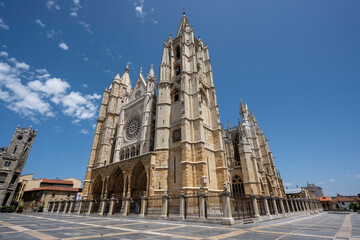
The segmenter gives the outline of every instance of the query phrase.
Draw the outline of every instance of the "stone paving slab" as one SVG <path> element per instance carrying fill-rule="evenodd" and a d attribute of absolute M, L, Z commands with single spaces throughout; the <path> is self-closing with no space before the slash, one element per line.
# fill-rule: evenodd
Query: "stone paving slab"
<path fill-rule="evenodd" d="M 28 213 L 20 214 L 0 214 L 0 239 L 40 239 L 44 240 L 61 239 L 73 240 L 78 239 L 107 239 L 111 240 L 118 239 L 250 239 L 273 240 L 277 239 L 290 240 L 350 239 L 351 235 L 355 239 L 360 237 L 360 215 L 353 214 L 349 215 L 343 215 L 322 213 L 315 215 L 300 216 L 264 222 L 243 225 L 227 226 L 216 224 L 180 221 L 172 221 L 145 219 L 125 218 L 118 216 L 105 217 L 93 215 L 57 214 L 43 213 L 44 214 Z M 344 236 L 350 237 L 342 238 Z"/>

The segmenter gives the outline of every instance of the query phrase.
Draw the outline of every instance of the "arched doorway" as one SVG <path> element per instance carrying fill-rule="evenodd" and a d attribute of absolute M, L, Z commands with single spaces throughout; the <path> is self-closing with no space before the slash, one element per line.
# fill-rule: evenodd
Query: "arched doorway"
<path fill-rule="evenodd" d="M 102 192 L 103 182 L 101 177 L 99 174 L 95 180 L 92 187 L 92 198 L 95 200 L 100 200 L 102 196 Z"/>
<path fill-rule="evenodd" d="M 140 205 L 141 197 L 146 190 L 147 188 L 147 176 L 144 165 L 140 162 L 134 167 L 131 177 L 131 182 L 130 180 L 131 186 L 131 197 L 133 201 L 132 200 L 130 211 L 132 213 L 136 213 L 136 214 L 140 213 Z"/>
<path fill-rule="evenodd" d="M 109 178 L 108 189 L 108 198 L 111 198 L 113 195 L 114 194 L 115 199 L 119 199 L 123 197 L 124 182 L 123 171 L 119 168 L 118 168 L 111 174 Z"/>

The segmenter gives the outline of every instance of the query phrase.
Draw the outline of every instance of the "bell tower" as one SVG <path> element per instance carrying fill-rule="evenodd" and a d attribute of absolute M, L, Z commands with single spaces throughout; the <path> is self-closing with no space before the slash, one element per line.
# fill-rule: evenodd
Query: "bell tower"
<path fill-rule="evenodd" d="M 158 189 L 167 189 L 171 191 L 192 191 L 197 192 L 201 188 L 209 191 L 220 190 L 226 180 L 226 172 L 219 114 L 211 66 L 209 56 L 208 45 L 204 46 L 203 41 L 199 38 L 195 38 L 193 29 L 184 14 L 182 18 L 175 38 L 169 37 L 163 46 L 163 52 L 159 72 L 159 81 L 157 85 L 158 94 L 157 99 L 155 138 L 155 149 L 157 156 L 155 181 L 160 183 Z"/>

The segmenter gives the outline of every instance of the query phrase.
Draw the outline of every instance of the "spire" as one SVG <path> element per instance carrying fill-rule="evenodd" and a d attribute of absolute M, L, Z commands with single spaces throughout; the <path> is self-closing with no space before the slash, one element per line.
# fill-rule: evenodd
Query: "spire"
<path fill-rule="evenodd" d="M 128 86 L 128 91 L 132 88 L 130 79 L 129 74 L 129 65 L 128 63 L 125 69 L 125 73 L 122 75 L 121 79 L 121 83 Z"/>
<path fill-rule="evenodd" d="M 185 27 L 189 25 L 189 23 L 186 17 L 185 12 L 184 10 L 183 15 L 183 16 L 180 23 L 176 36 L 177 37 L 179 36 L 181 32 L 185 30 Z"/>
<path fill-rule="evenodd" d="M 242 100 L 240 97 L 240 113 L 245 112 L 245 108 L 242 102 Z"/>
<path fill-rule="evenodd" d="M 119 74 L 118 72 L 114 79 L 114 82 L 116 80 L 120 81 L 121 79 Z"/>
<path fill-rule="evenodd" d="M 155 76 L 153 68 L 153 64 L 151 64 L 151 68 L 147 77 L 147 79 L 151 78 L 155 78 Z"/>

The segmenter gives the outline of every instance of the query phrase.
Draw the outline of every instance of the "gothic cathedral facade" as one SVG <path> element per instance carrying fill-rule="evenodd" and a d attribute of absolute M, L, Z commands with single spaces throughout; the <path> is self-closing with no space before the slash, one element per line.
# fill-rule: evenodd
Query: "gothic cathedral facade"
<path fill-rule="evenodd" d="M 131 84 L 128 65 L 123 76 L 117 74 L 109 88 L 104 91 L 100 112 L 96 127 L 83 188 L 83 198 L 95 200 L 114 197 L 120 199 L 126 198 L 139 199 L 142 195 L 153 196 L 165 193 L 193 195 L 201 191 L 209 193 L 218 193 L 222 191 L 224 184 L 234 193 L 283 197 L 285 193 L 281 178 L 276 169 L 268 143 L 253 114 L 249 112 L 248 106 L 241 103 L 240 112 L 242 121 L 237 127 L 224 129 L 221 124 L 208 48 L 201 39 L 195 37 L 193 29 L 184 14 L 175 38 L 169 37 L 163 46 L 163 51 L 159 69 L 159 79 L 156 85 L 156 77 L 152 66 L 145 79 L 141 69 L 134 87 Z"/>

